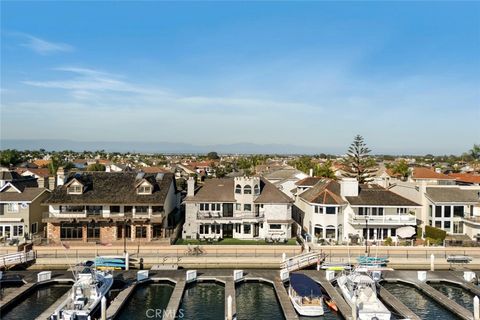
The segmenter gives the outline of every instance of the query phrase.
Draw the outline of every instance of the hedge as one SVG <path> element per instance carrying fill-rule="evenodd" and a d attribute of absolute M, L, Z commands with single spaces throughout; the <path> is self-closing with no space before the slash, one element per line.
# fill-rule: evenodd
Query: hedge
<path fill-rule="evenodd" d="M 430 226 L 426 225 L 428 226 L 425 226 L 425 237 L 428 238 L 439 240 L 443 242 L 447 234 L 447 232 L 443 230 Z"/>

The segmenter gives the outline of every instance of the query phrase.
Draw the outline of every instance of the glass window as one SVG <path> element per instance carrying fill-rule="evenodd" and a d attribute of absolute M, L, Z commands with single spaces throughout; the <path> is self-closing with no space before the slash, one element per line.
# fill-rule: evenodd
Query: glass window
<path fill-rule="evenodd" d="M 315 206 L 315 213 L 323 214 L 323 207 L 321 206 Z"/>
<path fill-rule="evenodd" d="M 99 239 L 100 237 L 100 227 L 95 225 L 90 226 L 89 224 L 87 227 L 87 238 L 92 239 Z"/>
<path fill-rule="evenodd" d="M 14 213 L 15 213 L 19 212 L 19 208 L 18 203 L 8 203 L 7 207 L 7 211 Z"/>
<path fill-rule="evenodd" d="M 241 185 L 237 184 L 235 188 L 235 193 L 237 194 L 241 194 Z"/>
<path fill-rule="evenodd" d="M 335 227 L 333 226 L 327 226 L 325 232 L 325 238 L 328 239 L 334 239 L 335 237 L 335 232 L 336 234 Z"/>
<path fill-rule="evenodd" d="M 82 192 L 82 186 L 80 185 L 72 185 L 67 188 L 67 193 L 70 194 L 81 194 Z"/>
<path fill-rule="evenodd" d="M 326 214 L 335 214 L 336 212 L 336 208 L 334 207 L 326 207 Z"/>
<path fill-rule="evenodd" d="M 442 225 L 441 221 L 435 221 L 435 227 L 437 228 L 441 228 L 442 226 Z"/>
<path fill-rule="evenodd" d="M 72 224 L 62 223 L 60 229 L 60 235 L 61 239 L 82 239 L 83 235 L 82 230 L 83 230 L 81 225 L 77 224 Z"/>
<path fill-rule="evenodd" d="M 429 205 L 429 217 L 432 217 L 433 211 L 433 206 L 431 205 Z"/>
<path fill-rule="evenodd" d="M 133 209 L 133 206 L 125 206 L 124 208 L 124 212 L 127 213 L 131 213 Z"/>
<path fill-rule="evenodd" d="M 120 211 L 120 206 L 110 206 L 110 213 L 119 213 Z"/>
<path fill-rule="evenodd" d="M 38 223 L 36 222 L 32 224 L 31 225 L 31 231 L 30 229 L 31 234 L 36 234 L 38 231 Z"/>
<path fill-rule="evenodd" d="M 372 215 L 375 216 L 377 215 L 377 208 L 372 208 Z"/>
<path fill-rule="evenodd" d="M 456 217 L 463 217 L 464 215 L 464 207 L 462 206 L 454 206 L 454 214 L 453 212 L 455 218 Z"/>
<path fill-rule="evenodd" d="M 259 185 L 255 185 L 254 188 L 254 193 L 255 195 L 259 195 L 260 194 L 260 190 Z"/>
<path fill-rule="evenodd" d="M 23 236 L 23 226 L 21 225 L 14 225 L 13 228 L 13 236 L 19 237 Z"/>
<path fill-rule="evenodd" d="M 363 207 L 359 207 L 358 210 L 358 215 L 364 215 L 364 208 Z"/>
<path fill-rule="evenodd" d="M 444 206 L 444 217 L 451 217 L 451 206 Z"/>
<path fill-rule="evenodd" d="M 152 212 L 155 213 L 159 213 L 163 212 L 163 207 L 161 206 L 152 206 Z"/>
<path fill-rule="evenodd" d="M 147 213 L 148 211 L 148 206 L 136 206 L 135 209 L 136 211 L 134 212 L 139 213 Z"/>
<path fill-rule="evenodd" d="M 399 214 L 403 214 L 407 213 L 407 208 L 397 208 L 397 213 Z"/>
<path fill-rule="evenodd" d="M 199 228 L 199 234 L 204 234 L 204 225 L 200 225 Z"/>
<path fill-rule="evenodd" d="M 136 238 L 147 238 L 147 227 L 145 226 L 137 226 L 136 228 L 135 226 L 136 234 Z"/>
<path fill-rule="evenodd" d="M 449 221 L 444 221 L 444 229 L 448 229 L 448 231 L 450 230 L 451 226 L 451 222 Z"/>
<path fill-rule="evenodd" d="M 240 208 L 242 208 L 240 203 L 236 203 L 235 207 L 236 209 L 236 211 L 241 211 L 242 209 Z"/>
<path fill-rule="evenodd" d="M 377 210 L 379 216 L 383 216 L 384 212 L 384 208 L 378 208 L 378 212 Z"/>
<path fill-rule="evenodd" d="M 275 230 L 277 230 L 281 229 L 281 224 L 270 224 L 270 229 Z"/>
<path fill-rule="evenodd" d="M 235 232 L 237 233 L 241 233 L 241 224 L 235 224 Z"/>
<path fill-rule="evenodd" d="M 252 189 L 250 185 L 246 185 L 245 187 L 244 185 L 244 194 L 250 194 L 252 193 Z"/>
<path fill-rule="evenodd" d="M 442 207 L 440 206 L 435 206 L 435 217 L 441 217 L 442 215 Z"/>
<path fill-rule="evenodd" d="M 244 234 L 250 234 L 251 232 L 251 225 L 249 224 L 245 224 L 244 226 L 243 224 Z"/>
<path fill-rule="evenodd" d="M 393 228 L 391 230 L 391 235 L 392 237 L 396 236 L 396 230 L 397 229 Z"/>
<path fill-rule="evenodd" d="M 244 204 L 244 211 L 251 211 L 251 204 Z"/>
<path fill-rule="evenodd" d="M 138 189 L 138 194 L 151 194 L 152 192 L 152 190 L 151 186 L 139 186 Z"/>

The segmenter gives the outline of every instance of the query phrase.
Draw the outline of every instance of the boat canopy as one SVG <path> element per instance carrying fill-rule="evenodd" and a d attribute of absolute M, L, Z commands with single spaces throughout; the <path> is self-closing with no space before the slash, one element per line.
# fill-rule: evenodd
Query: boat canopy
<path fill-rule="evenodd" d="M 298 295 L 306 297 L 309 296 L 321 297 L 322 293 L 320 285 L 313 280 L 309 277 L 303 274 L 292 273 L 290 276 L 290 283 L 292 287 Z"/>

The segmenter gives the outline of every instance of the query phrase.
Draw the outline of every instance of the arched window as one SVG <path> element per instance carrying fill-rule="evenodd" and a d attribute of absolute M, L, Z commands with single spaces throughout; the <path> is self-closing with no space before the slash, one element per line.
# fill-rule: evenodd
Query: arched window
<path fill-rule="evenodd" d="M 254 193 L 255 195 L 259 195 L 260 194 L 260 190 L 259 185 L 255 185 L 254 188 Z"/>
<path fill-rule="evenodd" d="M 336 237 L 336 230 L 335 226 L 331 225 L 329 225 L 326 227 L 325 234 L 325 238 L 328 239 L 335 239 Z"/>
<path fill-rule="evenodd" d="M 241 194 L 241 188 L 242 190 L 241 185 L 237 184 L 235 188 L 235 193 L 237 194 Z"/>
<path fill-rule="evenodd" d="M 316 224 L 315 227 L 314 232 L 314 236 L 320 239 L 324 238 L 323 231 L 323 226 L 321 225 Z"/>
<path fill-rule="evenodd" d="M 244 194 L 250 194 L 252 193 L 252 189 L 250 185 L 246 185 L 245 187 L 244 185 Z"/>

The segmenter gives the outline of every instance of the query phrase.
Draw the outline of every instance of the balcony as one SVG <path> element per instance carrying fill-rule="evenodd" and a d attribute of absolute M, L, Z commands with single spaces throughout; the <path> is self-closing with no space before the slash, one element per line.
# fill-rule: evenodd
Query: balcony
<path fill-rule="evenodd" d="M 469 216 L 465 215 L 463 219 L 467 222 L 470 222 L 475 224 L 479 224 L 480 226 L 480 216 Z"/>
<path fill-rule="evenodd" d="M 43 212 L 42 214 L 42 218 L 86 218 L 87 216 L 87 212 L 85 211 L 63 211 L 58 213 L 52 212 Z"/>
<path fill-rule="evenodd" d="M 249 219 L 263 219 L 264 217 L 264 213 L 244 212 L 236 213 L 231 216 L 223 216 L 223 212 L 213 212 L 201 211 L 197 211 L 197 219 L 203 220 L 207 219 L 216 220 L 228 220 Z"/>
<path fill-rule="evenodd" d="M 408 214 L 403 214 L 399 215 L 388 215 L 376 216 L 354 215 L 350 215 L 349 220 L 350 223 L 355 224 L 366 225 L 366 218 L 368 218 L 368 223 L 371 224 L 387 225 L 394 224 L 403 225 L 408 224 L 412 224 L 412 225 L 416 224 L 416 216 Z"/>

